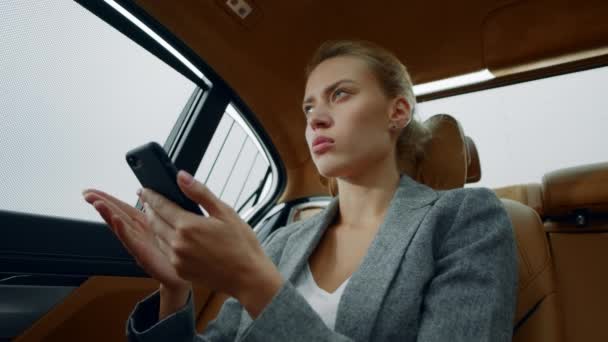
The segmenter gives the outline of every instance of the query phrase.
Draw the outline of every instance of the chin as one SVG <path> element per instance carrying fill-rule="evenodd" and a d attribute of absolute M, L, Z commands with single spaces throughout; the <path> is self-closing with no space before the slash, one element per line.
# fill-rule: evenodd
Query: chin
<path fill-rule="evenodd" d="M 324 158 L 325 156 L 321 158 L 316 160 L 313 159 L 316 167 L 320 175 L 327 178 L 333 178 L 342 177 L 349 174 L 350 167 L 348 163 L 339 163 L 333 160 L 329 160 L 329 158 Z"/>

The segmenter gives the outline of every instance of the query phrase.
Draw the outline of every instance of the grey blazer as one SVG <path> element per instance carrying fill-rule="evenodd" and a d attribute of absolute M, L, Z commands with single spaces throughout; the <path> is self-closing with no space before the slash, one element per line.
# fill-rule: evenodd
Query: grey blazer
<path fill-rule="evenodd" d="M 517 288 L 517 255 L 511 223 L 501 203 L 491 190 L 482 188 L 435 191 L 403 175 L 382 224 L 359 268 L 353 275 L 343 293 L 337 312 L 335 331 L 329 329 L 292 284 L 338 211 L 338 201 L 335 197 L 326 209 L 311 218 L 278 229 L 262 244 L 265 251 L 277 266 L 286 282 L 256 320 L 252 319 L 235 299 L 227 300 L 216 318 L 201 335 L 196 335 L 192 299 L 176 313 L 158 322 L 159 294 L 154 293 L 136 306 L 127 323 L 127 335 L 130 341 L 417 341 L 511 341 Z"/>

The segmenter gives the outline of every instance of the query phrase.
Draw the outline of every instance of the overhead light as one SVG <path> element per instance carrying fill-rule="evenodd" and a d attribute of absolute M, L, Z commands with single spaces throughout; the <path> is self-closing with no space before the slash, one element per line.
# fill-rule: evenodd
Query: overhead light
<path fill-rule="evenodd" d="M 244 0 L 228 0 L 227 2 L 226 0 L 226 5 L 236 14 L 242 19 L 245 19 L 252 11 L 253 10 L 251 6 Z"/>
<path fill-rule="evenodd" d="M 162 46 L 173 55 L 198 77 L 210 86 L 211 83 L 198 68 L 193 65 L 190 61 L 162 38 L 132 14 L 123 7 L 117 3 L 113 0 L 104 0 L 105 2 L 130 21 L 147 34 Z"/>
<path fill-rule="evenodd" d="M 414 94 L 417 96 L 454 88 L 477 83 L 493 79 L 495 76 L 487 69 L 485 69 L 480 71 L 444 79 L 421 84 L 415 85 L 413 88 Z"/>

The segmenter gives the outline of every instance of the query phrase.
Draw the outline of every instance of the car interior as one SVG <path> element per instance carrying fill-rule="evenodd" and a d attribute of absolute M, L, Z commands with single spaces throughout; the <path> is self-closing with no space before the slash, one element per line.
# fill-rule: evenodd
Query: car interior
<path fill-rule="evenodd" d="M 235 205 L 262 241 L 284 225 L 309 218 L 323 210 L 331 198 L 327 183 L 317 172 L 304 137 L 306 122 L 301 110 L 306 64 L 318 45 L 332 39 L 359 39 L 372 41 L 394 52 L 408 67 L 414 86 L 482 70 L 490 70 L 493 79 L 418 95 L 419 103 L 608 66 L 608 2 L 599 0 L 469 0 L 456 2 L 430 0 L 361 2 L 331 1 L 197 0 L 166 1 L 158 0 L 77 0 L 73 2 L 100 19 L 196 84 L 196 88 L 181 112 L 170 113 L 176 121 L 164 145 L 176 166 L 194 172 L 204 167 L 221 126 L 242 124 L 250 127 L 249 139 L 256 140 L 267 161 L 260 169 L 258 182 L 235 200 Z M 145 275 L 102 222 L 0 209 L 0 222 L 5 235 L 0 246 L 0 341 L 125 341 L 125 322 L 134 305 L 158 288 L 158 283 Z M 513 328 L 513 341 L 608 341 L 608 331 L 602 327 L 608 304 L 608 159 L 568 167 L 549 170 L 539 179 L 492 188 L 504 205 L 513 223 L 518 252 L 519 280 L 517 307 Z M 400 165 L 403 173 L 438 191 L 474 186 L 484 178 L 484 156 L 479 142 L 450 111 L 430 114 L 423 122 L 433 136 L 425 146 L 425 158 L 414 165 Z M 216 315 L 228 295 L 195 285 L 196 329 L 201 332 Z M 145 31 L 138 28 L 124 11 L 148 27 L 203 73 L 202 77 Z M 236 107 L 233 124 L 225 123 L 226 106 Z M 538 140 L 526 142 L 531 148 L 543 142 L 543 127 L 538 127 Z M 248 142 L 243 140 L 239 156 L 243 155 Z"/>

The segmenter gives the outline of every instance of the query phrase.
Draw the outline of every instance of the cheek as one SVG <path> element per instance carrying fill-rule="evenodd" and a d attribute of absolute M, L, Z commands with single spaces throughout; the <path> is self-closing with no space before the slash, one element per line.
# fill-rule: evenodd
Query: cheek
<path fill-rule="evenodd" d="M 313 134 L 312 129 L 311 130 L 310 125 L 306 124 L 305 133 L 305 138 L 308 145 L 309 147 L 311 142 Z"/>
<path fill-rule="evenodd" d="M 360 106 L 357 111 L 351 111 L 351 119 L 346 122 L 344 133 L 349 135 L 349 139 L 352 147 L 357 150 L 362 154 L 384 153 L 384 151 L 390 144 L 390 138 L 388 134 L 388 127 L 383 118 L 382 107 L 369 104 L 366 106 Z"/>
<path fill-rule="evenodd" d="M 348 118 L 345 118 L 342 123 L 346 132 L 353 135 L 353 138 L 357 140 L 366 140 L 360 138 L 366 138 L 371 135 L 376 135 L 380 134 L 383 128 L 381 124 L 383 115 L 377 107 L 372 105 L 361 105 L 353 104 L 352 109 L 347 108 Z"/>

